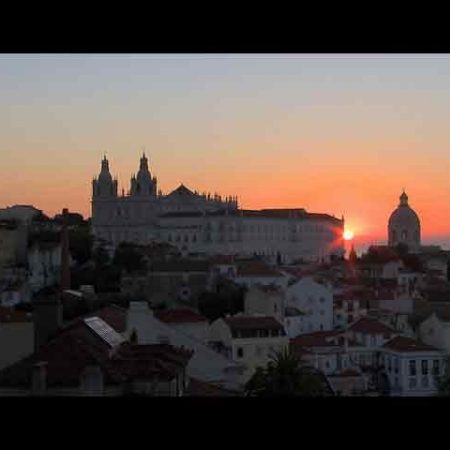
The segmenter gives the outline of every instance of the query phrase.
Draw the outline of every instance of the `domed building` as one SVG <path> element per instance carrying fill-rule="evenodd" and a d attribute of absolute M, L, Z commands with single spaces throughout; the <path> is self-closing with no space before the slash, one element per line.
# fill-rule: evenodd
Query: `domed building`
<path fill-rule="evenodd" d="M 404 191 L 400 197 L 400 203 L 390 216 L 388 224 L 388 240 L 389 246 L 395 247 L 399 244 L 404 244 L 408 246 L 409 250 L 418 250 L 420 246 L 420 221 L 418 216 L 414 210 L 409 206 L 407 194 Z"/>

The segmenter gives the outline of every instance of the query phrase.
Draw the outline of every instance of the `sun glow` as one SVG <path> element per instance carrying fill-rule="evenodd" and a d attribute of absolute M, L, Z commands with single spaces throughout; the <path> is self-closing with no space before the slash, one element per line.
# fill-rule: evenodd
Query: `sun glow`
<path fill-rule="evenodd" d="M 354 236 L 354 235 L 353 231 L 349 230 L 345 230 L 343 234 L 343 235 L 344 240 L 352 240 Z"/>

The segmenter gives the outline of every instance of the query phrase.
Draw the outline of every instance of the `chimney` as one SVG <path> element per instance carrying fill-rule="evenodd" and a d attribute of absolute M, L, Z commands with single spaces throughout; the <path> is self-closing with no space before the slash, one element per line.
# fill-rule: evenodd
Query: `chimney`
<path fill-rule="evenodd" d="M 48 362 L 41 361 L 33 365 L 32 374 L 32 395 L 37 396 L 42 396 L 46 394 L 47 386 L 47 368 Z"/>
<path fill-rule="evenodd" d="M 62 211 L 62 222 L 61 245 L 61 280 L 60 284 L 61 288 L 61 293 L 71 288 L 70 265 L 69 241 L 67 224 L 68 218 L 68 209 L 64 208 Z"/>

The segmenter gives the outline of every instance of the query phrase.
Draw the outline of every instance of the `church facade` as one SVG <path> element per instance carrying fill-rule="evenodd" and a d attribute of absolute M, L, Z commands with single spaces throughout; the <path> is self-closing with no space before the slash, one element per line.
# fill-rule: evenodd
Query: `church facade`
<path fill-rule="evenodd" d="M 166 196 L 157 190 L 157 179 L 151 175 L 145 154 L 141 157 L 139 171 L 131 179 L 129 192 L 118 195 L 118 181 L 112 178 L 106 157 L 102 160 L 100 174 L 92 181 L 92 226 L 95 239 L 107 242 L 113 248 L 121 242 L 131 242 L 139 244 L 147 244 L 153 241 L 171 243 L 184 253 L 193 253 L 201 255 L 231 255 L 248 256 L 259 255 L 288 263 L 300 259 L 307 261 L 328 261 L 332 255 L 342 256 L 345 252 L 343 238 L 344 220 L 327 214 L 308 213 L 304 208 L 248 210 L 239 208 L 237 196 L 224 197 L 192 191 L 182 184 Z"/>
<path fill-rule="evenodd" d="M 406 245 L 410 251 L 419 251 L 421 244 L 421 226 L 419 217 L 415 211 L 409 206 L 407 194 L 403 191 L 400 197 L 400 202 L 397 208 L 392 213 L 388 222 L 388 246 L 395 247 L 400 244 Z"/>

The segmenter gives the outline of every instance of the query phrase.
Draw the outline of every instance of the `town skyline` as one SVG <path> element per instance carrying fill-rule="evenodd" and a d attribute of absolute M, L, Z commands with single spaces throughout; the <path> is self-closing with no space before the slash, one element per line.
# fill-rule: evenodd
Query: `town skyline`
<path fill-rule="evenodd" d="M 0 89 L 6 100 L 0 109 L 2 120 L 1 154 L 5 163 L 1 169 L 3 198 L 2 207 L 19 203 L 33 204 L 52 216 L 66 206 L 89 217 L 91 180 L 97 174 L 101 157 L 107 152 L 113 175 L 118 175 L 120 191 L 127 188 L 131 174 L 137 172 L 139 155 L 145 145 L 152 174 L 157 177 L 160 188 L 167 193 L 182 183 L 193 190 L 238 196 L 240 206 L 249 209 L 272 208 L 301 208 L 345 217 L 346 224 L 355 234 L 355 246 L 386 241 L 388 217 L 397 206 L 403 187 L 407 191 L 412 206 L 421 217 L 424 243 L 438 243 L 448 247 L 450 217 L 449 184 L 445 170 L 450 162 L 444 150 L 450 141 L 445 119 L 450 105 L 448 78 L 450 59 L 447 55 L 352 55 L 107 55 L 1 55 Z"/>

